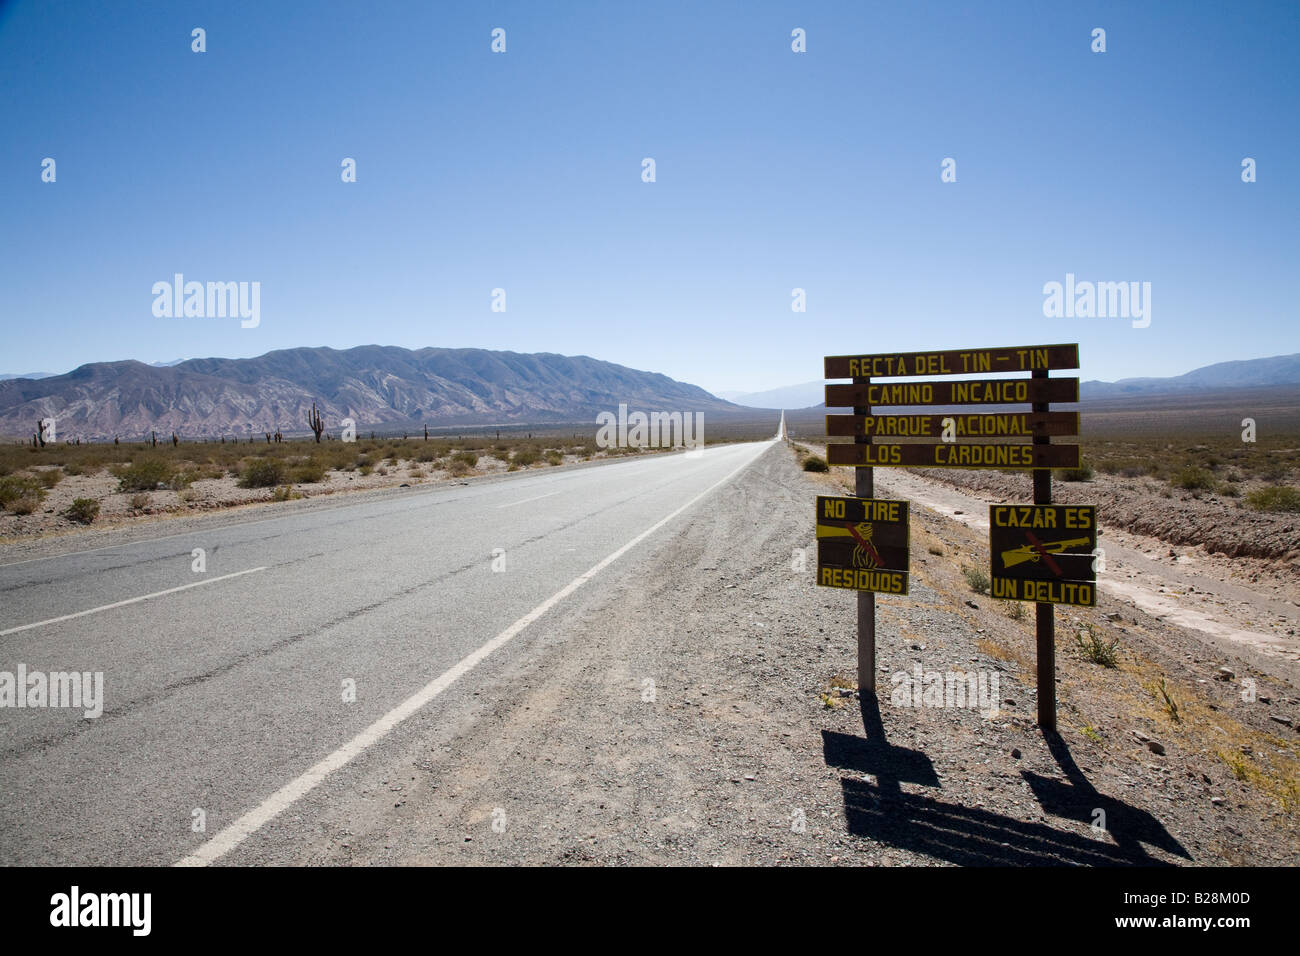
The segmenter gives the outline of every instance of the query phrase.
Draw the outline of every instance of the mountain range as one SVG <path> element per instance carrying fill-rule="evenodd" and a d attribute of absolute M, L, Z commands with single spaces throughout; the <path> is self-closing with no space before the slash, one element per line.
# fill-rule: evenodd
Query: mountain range
<path fill-rule="evenodd" d="M 1178 376 L 1159 378 L 1129 378 L 1111 382 L 1092 380 L 1081 382 L 1080 395 L 1082 402 L 1133 395 L 1150 395 L 1225 388 L 1300 385 L 1300 353 L 1264 358 L 1216 363 Z M 801 409 L 823 404 L 825 381 L 819 380 L 758 392 L 726 392 L 723 397 L 735 403 L 758 408 Z"/>
<path fill-rule="evenodd" d="M 632 410 L 705 412 L 716 420 L 734 419 L 756 408 L 816 411 L 824 395 L 822 380 L 755 393 L 728 393 L 733 402 L 669 377 L 583 356 L 466 349 L 410 349 L 370 345 L 348 349 L 292 348 L 245 359 L 206 358 L 148 364 L 132 360 L 87 364 L 64 374 L 0 378 L 0 435 L 30 437 L 39 419 L 54 417 L 60 437 L 101 440 L 117 436 L 134 439 L 153 431 L 189 437 L 282 430 L 290 434 L 305 433 L 308 410 L 316 403 L 330 430 L 349 417 L 360 427 L 402 428 L 593 422 L 597 415 L 626 403 Z M 1174 396 L 1239 387 L 1300 387 L 1299 354 L 1217 363 L 1171 378 L 1131 378 L 1114 382 L 1086 381 L 1080 386 L 1083 404 L 1135 397 Z"/>
<path fill-rule="evenodd" d="M 315 402 L 331 431 L 344 418 L 353 418 L 359 427 L 403 427 L 595 421 L 596 415 L 625 403 L 632 409 L 707 413 L 724 417 L 744 410 L 699 388 L 664 376 L 586 357 L 484 350 L 364 346 L 349 349 L 293 348 L 245 359 L 201 358 L 158 367 L 132 360 L 86 364 L 68 373 L 43 378 L 0 381 L 0 434 L 30 437 L 39 419 L 55 417 L 58 437 L 100 440 L 117 436 L 135 439 L 152 431 L 189 437 L 282 430 L 289 434 L 307 431 L 307 414 Z"/>

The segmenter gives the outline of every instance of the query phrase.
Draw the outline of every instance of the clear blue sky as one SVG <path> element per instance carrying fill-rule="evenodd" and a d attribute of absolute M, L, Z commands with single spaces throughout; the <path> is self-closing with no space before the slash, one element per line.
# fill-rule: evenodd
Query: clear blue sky
<path fill-rule="evenodd" d="M 754 390 L 820 378 L 823 354 L 1080 341 L 1086 378 L 1176 374 L 1211 362 L 1300 351 L 1297 280 L 1300 257 L 1300 3 L 525 3 L 15 2 L 0 7 L 0 275 L 4 290 L 0 372 L 65 371 L 88 361 L 255 355 L 280 347 L 377 343 L 583 353 L 717 389 Z M 243 330 L 236 319 L 155 319 L 151 286 L 179 272 L 197 280 L 261 282 L 261 326 Z M 1151 282 L 1152 325 L 1137 330 L 1125 319 L 1044 319 L 1042 286 L 1070 272 L 1082 280 Z M 358 183 L 340 182 L 342 158 L 358 160 Z M 191 28 L 207 29 L 207 53 L 191 53 Z M 791 288 L 807 289 L 807 313 L 791 313 Z M 1241 182 L 1241 158 L 1257 160 L 1258 183 Z M 957 160 L 957 183 L 940 183 L 942 158 Z M 492 28 L 507 30 L 507 53 L 490 52 Z M 641 182 L 641 158 L 657 160 L 657 183 Z M 1090 52 L 1092 28 L 1106 29 L 1107 53 Z M 57 183 L 41 183 L 41 160 L 56 158 Z M 489 311 L 494 287 L 507 290 L 507 313 Z M 790 51 L 792 28 L 807 30 L 807 53 Z"/>

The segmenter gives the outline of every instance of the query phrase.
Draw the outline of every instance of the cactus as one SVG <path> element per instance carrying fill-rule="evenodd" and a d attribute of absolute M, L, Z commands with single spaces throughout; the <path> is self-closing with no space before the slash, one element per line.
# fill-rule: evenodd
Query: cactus
<path fill-rule="evenodd" d="M 322 420 L 315 403 L 313 403 L 312 409 L 308 416 L 308 423 L 315 435 L 316 442 L 320 443 L 322 434 L 324 427 Z"/>

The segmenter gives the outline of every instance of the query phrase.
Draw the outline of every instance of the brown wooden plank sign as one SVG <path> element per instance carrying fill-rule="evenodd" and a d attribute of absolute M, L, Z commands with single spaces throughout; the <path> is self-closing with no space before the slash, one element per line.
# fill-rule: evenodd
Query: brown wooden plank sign
<path fill-rule="evenodd" d="M 848 497 L 817 496 L 816 528 L 818 549 L 817 585 L 863 591 L 899 594 L 907 594 L 909 585 L 909 528 L 908 501 Z"/>
<path fill-rule="evenodd" d="M 1088 505 L 1039 505 L 999 504 L 990 506 L 991 595 L 996 598 L 1091 607 L 1096 606 L 1096 586 L 1095 555 L 1097 544 L 1096 507 Z"/>

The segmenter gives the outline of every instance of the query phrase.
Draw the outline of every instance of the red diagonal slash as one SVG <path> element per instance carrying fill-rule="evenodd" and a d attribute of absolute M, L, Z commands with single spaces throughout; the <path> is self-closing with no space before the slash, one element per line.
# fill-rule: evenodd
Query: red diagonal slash
<path fill-rule="evenodd" d="M 1054 560 L 1051 554 L 1044 549 L 1038 539 L 1030 531 L 1026 531 L 1026 536 L 1030 544 L 1041 556 L 1054 575 L 1058 577 L 1063 577 L 1063 573 L 1061 569 Z"/>
<path fill-rule="evenodd" d="M 860 536 L 854 525 L 850 524 L 846 526 L 851 536 L 864 548 L 869 552 L 877 568 L 881 567 L 883 562 L 879 554 L 869 542 Z"/>

